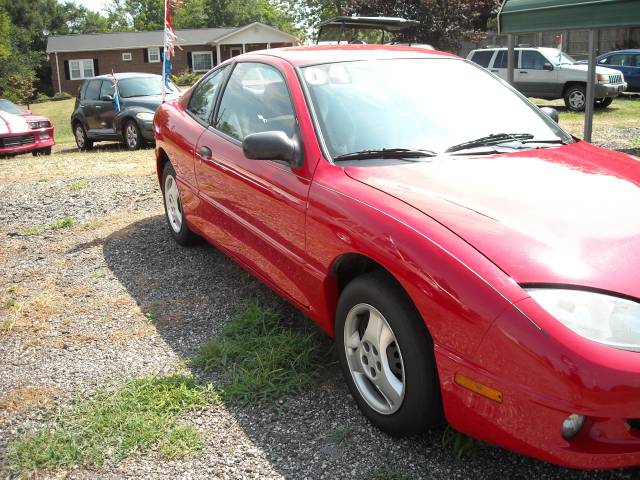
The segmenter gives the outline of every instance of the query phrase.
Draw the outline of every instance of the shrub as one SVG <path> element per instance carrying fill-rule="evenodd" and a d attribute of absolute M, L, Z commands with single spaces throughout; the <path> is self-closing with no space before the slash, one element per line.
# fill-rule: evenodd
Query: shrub
<path fill-rule="evenodd" d="M 64 100 L 72 98 L 72 95 L 71 95 L 66 92 L 58 92 L 51 98 L 55 101 L 62 100 Z"/>
<path fill-rule="evenodd" d="M 186 70 L 178 75 L 174 75 L 173 78 L 174 82 L 179 86 L 188 86 L 193 85 L 200 77 L 201 79 L 202 74 L 194 72 L 190 72 L 189 70 Z"/>

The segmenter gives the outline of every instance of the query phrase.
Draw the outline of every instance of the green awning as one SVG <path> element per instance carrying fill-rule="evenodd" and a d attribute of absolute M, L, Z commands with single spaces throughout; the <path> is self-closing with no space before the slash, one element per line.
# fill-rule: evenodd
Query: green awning
<path fill-rule="evenodd" d="M 596 29 L 640 26 L 640 0 L 505 0 L 498 16 L 498 25 L 499 33 L 524 33 L 531 32 Z"/>

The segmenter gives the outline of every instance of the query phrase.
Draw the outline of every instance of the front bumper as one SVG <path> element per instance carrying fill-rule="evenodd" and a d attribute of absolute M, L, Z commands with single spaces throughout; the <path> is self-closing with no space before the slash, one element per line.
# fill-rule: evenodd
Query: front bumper
<path fill-rule="evenodd" d="M 138 121 L 139 128 L 144 139 L 148 142 L 153 143 L 155 140 L 153 132 L 153 122 L 151 121 L 147 122 L 145 121 Z"/>
<path fill-rule="evenodd" d="M 560 331 L 540 330 L 516 309 L 508 309 L 494 324 L 485 336 L 472 361 L 463 359 L 445 349 L 436 347 L 436 357 L 442 388 L 443 403 L 447 419 L 454 428 L 487 442 L 559 465 L 582 469 L 605 469 L 636 466 L 640 465 L 640 353 L 618 351 L 586 340 L 574 339 Z M 456 372 L 502 393 L 502 403 L 494 401 L 459 385 L 454 380 Z M 587 417 L 585 423 L 576 436 L 566 441 L 561 434 L 561 423 L 573 412 Z M 525 311 L 536 309 L 535 301 L 528 299 L 517 305 Z"/>
<path fill-rule="evenodd" d="M 53 127 L 40 129 L 18 134 L 5 135 L 0 138 L 0 155 L 15 155 L 27 153 L 38 150 L 44 149 L 54 145 L 54 131 Z"/>
<path fill-rule="evenodd" d="M 626 82 L 615 84 L 601 84 L 597 83 L 595 86 L 595 98 L 602 98 L 615 97 L 622 93 L 626 91 L 628 86 Z"/>

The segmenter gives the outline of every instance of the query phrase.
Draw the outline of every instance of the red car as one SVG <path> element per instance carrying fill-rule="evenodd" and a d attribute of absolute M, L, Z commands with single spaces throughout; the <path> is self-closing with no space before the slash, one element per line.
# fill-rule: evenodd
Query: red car
<path fill-rule="evenodd" d="M 30 152 L 35 156 L 41 154 L 50 155 L 54 144 L 54 129 L 49 119 L 43 116 L 33 115 L 30 111 L 22 109 L 7 99 L 0 99 L 0 157 L 26 153 Z"/>
<path fill-rule="evenodd" d="M 449 54 L 408 47 L 353 45 L 270 50 L 238 56 L 211 71 L 181 98 L 160 107 L 155 116 L 157 170 L 171 234 L 181 244 L 188 244 L 197 233 L 219 248 L 301 310 L 335 339 L 345 377 L 361 410 L 375 425 L 394 435 L 413 434 L 444 421 L 475 438 L 558 464 L 590 470 L 640 464 L 640 161 L 635 157 L 597 147 L 572 137 L 510 86 L 468 61 Z"/>

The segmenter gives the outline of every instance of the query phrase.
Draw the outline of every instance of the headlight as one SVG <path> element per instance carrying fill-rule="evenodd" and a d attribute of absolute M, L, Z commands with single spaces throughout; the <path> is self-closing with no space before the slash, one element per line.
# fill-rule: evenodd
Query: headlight
<path fill-rule="evenodd" d="M 640 303 L 625 299 L 608 295 L 586 291 L 563 289 L 531 288 L 527 290 L 531 297 L 559 321 L 578 334 L 590 340 L 616 348 L 625 350 L 640 351 Z"/>
<path fill-rule="evenodd" d="M 45 128 L 49 128 L 51 125 L 49 121 L 35 121 L 33 122 L 28 122 L 30 126 L 30 128 L 35 129 Z"/>
<path fill-rule="evenodd" d="M 150 122 L 152 121 L 154 117 L 154 113 L 146 112 L 140 112 L 136 114 L 136 118 L 143 121 Z"/>

